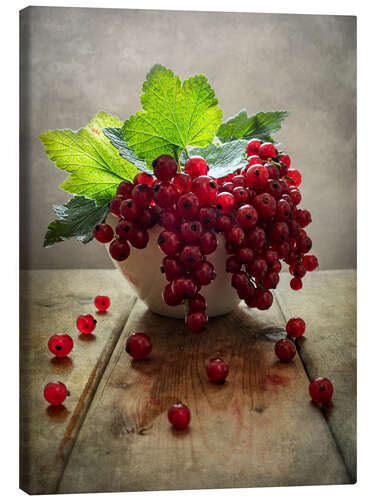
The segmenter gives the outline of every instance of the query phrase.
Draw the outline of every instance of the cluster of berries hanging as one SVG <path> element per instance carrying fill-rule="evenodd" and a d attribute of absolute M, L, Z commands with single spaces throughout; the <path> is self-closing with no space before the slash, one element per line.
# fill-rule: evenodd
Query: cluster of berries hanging
<path fill-rule="evenodd" d="M 114 231 L 108 224 L 98 224 L 94 230 L 94 237 L 101 242 L 110 244 L 109 250 L 112 257 L 121 262 L 130 255 L 130 245 L 137 249 L 145 248 L 149 239 L 148 230 L 158 223 L 162 229 L 157 242 L 164 255 L 161 269 L 167 280 L 163 293 L 165 303 L 174 307 L 186 301 L 188 306 L 186 324 L 191 331 L 197 333 L 205 330 L 208 322 L 205 298 L 199 292 L 201 287 L 209 285 L 215 277 L 215 270 L 208 257 L 217 249 L 217 233 L 224 234 L 227 253 L 226 269 L 232 276 L 232 285 L 248 306 L 266 310 L 272 305 L 273 296 L 270 290 L 276 288 L 283 261 L 287 263 L 292 277 L 290 285 L 293 290 L 302 289 L 302 279 L 308 271 L 312 271 L 319 265 L 315 255 L 307 255 L 313 243 L 304 228 L 311 222 L 310 211 L 298 207 L 302 199 L 299 187 L 302 175 L 296 170 L 290 168 L 290 157 L 286 154 L 278 151 L 272 143 L 251 139 L 247 146 L 248 163 L 242 169 L 219 179 L 209 176 L 209 170 L 205 160 L 200 157 L 193 157 L 187 160 L 184 171 L 178 172 L 177 162 L 169 155 L 162 155 L 153 162 L 154 176 L 139 172 L 132 182 L 125 180 L 118 186 L 117 193 L 110 203 L 110 212 L 120 219 Z"/>

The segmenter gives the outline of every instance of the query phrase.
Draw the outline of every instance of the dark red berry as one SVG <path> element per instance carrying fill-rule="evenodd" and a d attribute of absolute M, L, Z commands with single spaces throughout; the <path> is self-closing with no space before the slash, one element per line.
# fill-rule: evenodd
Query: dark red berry
<path fill-rule="evenodd" d="M 243 187 L 237 187 L 233 189 L 233 193 L 232 193 L 235 199 L 236 208 L 237 207 L 239 207 L 249 202 L 249 194 L 247 189 Z"/>
<path fill-rule="evenodd" d="M 304 265 L 301 263 L 297 263 L 293 265 L 291 271 L 292 274 L 297 277 L 302 278 L 304 277 L 306 273 L 306 269 Z"/>
<path fill-rule="evenodd" d="M 301 289 L 303 285 L 301 278 L 295 277 L 290 280 L 290 287 L 294 290 L 296 291 Z"/>
<path fill-rule="evenodd" d="M 218 189 L 217 184 L 210 176 L 202 176 L 196 177 L 193 181 L 191 189 L 193 193 L 197 196 L 199 200 L 201 205 L 207 204 L 211 204 L 215 201 Z"/>
<path fill-rule="evenodd" d="M 95 330 L 97 321 L 91 314 L 87 314 L 85 315 L 81 315 L 77 318 L 76 323 L 77 329 L 83 334 L 90 334 Z"/>
<path fill-rule="evenodd" d="M 217 219 L 216 222 L 216 228 L 217 230 L 225 233 L 232 227 L 233 221 L 232 217 L 228 214 L 219 214 Z"/>
<path fill-rule="evenodd" d="M 255 227 L 249 231 L 247 240 L 250 247 L 255 250 L 259 250 L 263 248 L 264 245 L 266 240 L 266 236 L 265 232 L 261 227 L 257 226 Z"/>
<path fill-rule="evenodd" d="M 177 174 L 174 178 L 173 183 L 178 189 L 179 190 L 183 192 L 187 192 L 190 191 L 192 183 L 192 179 L 190 175 L 186 172 L 182 172 Z"/>
<path fill-rule="evenodd" d="M 316 256 L 312 255 L 307 255 L 303 257 L 302 262 L 305 267 L 307 271 L 311 272 L 315 270 L 318 266 L 318 260 Z"/>
<path fill-rule="evenodd" d="M 196 285 L 192 278 L 186 276 L 182 276 L 176 278 L 172 283 L 172 290 L 177 300 L 181 301 L 190 297 L 194 296 L 197 291 Z"/>
<path fill-rule="evenodd" d="M 143 359 L 147 358 L 150 354 L 152 350 L 152 343 L 150 337 L 144 333 L 137 332 L 131 334 L 128 338 L 126 342 L 126 352 L 133 358 L 137 360 Z"/>
<path fill-rule="evenodd" d="M 112 227 L 108 224 L 106 224 L 102 223 L 104 224 L 99 224 L 95 226 L 93 233 L 94 237 L 100 242 L 102 243 L 106 243 L 110 242 L 113 238 L 114 237 L 114 233 Z"/>
<path fill-rule="evenodd" d="M 72 351 L 74 343 L 72 338 L 66 334 L 58 334 L 50 337 L 48 344 L 48 348 L 52 354 L 59 358 L 65 357 Z"/>
<path fill-rule="evenodd" d="M 216 357 L 209 360 L 205 367 L 206 369 L 206 373 L 209 379 L 213 382 L 219 384 L 223 384 L 228 376 L 229 371 L 229 367 L 227 363 L 220 357 Z"/>
<path fill-rule="evenodd" d="M 188 303 L 189 313 L 198 312 L 205 312 L 206 308 L 207 308 L 206 299 L 200 294 L 198 293 L 189 298 Z"/>
<path fill-rule="evenodd" d="M 154 192 L 153 197 L 156 204 L 162 208 L 171 208 L 174 204 L 176 200 L 178 195 L 178 191 L 174 184 L 167 182 L 162 182 L 154 186 Z"/>
<path fill-rule="evenodd" d="M 183 223 L 182 222 L 180 230 L 182 237 L 186 242 L 193 243 L 199 241 L 200 237 L 202 233 L 202 226 L 200 222 L 198 221 L 187 221 Z"/>
<path fill-rule="evenodd" d="M 159 221 L 159 225 L 163 227 L 168 230 L 176 230 L 180 222 L 180 218 L 178 215 L 176 210 L 172 209 L 163 209 L 160 215 Z"/>
<path fill-rule="evenodd" d="M 267 264 L 265 260 L 259 257 L 258 257 L 253 260 L 253 261 L 248 267 L 248 269 L 250 273 L 253 277 L 260 278 L 264 276 L 267 271 Z"/>
<path fill-rule="evenodd" d="M 118 236 L 120 240 L 129 240 L 131 236 L 135 232 L 137 228 L 134 222 L 133 222 L 126 220 L 120 220 L 116 227 L 116 233 Z"/>
<path fill-rule="evenodd" d="M 217 246 L 217 239 L 216 235 L 208 231 L 206 232 L 205 232 L 200 236 L 199 243 L 200 248 L 203 255 L 208 255 L 212 253 L 216 250 Z"/>
<path fill-rule="evenodd" d="M 290 186 L 293 186 L 291 185 L 298 187 L 301 183 L 302 178 L 300 172 L 297 170 L 293 169 L 289 169 L 287 173 L 287 176 L 292 178 L 292 180 L 286 179 L 287 184 Z"/>
<path fill-rule="evenodd" d="M 164 288 L 162 294 L 165 303 L 170 306 L 176 306 L 181 304 L 182 300 L 182 299 L 176 296 L 173 291 L 171 283 L 168 283 Z"/>
<path fill-rule="evenodd" d="M 318 377 L 310 382 L 309 387 L 309 393 L 311 398 L 315 403 L 320 404 L 324 404 L 328 403 L 331 399 L 334 391 L 333 386 L 329 379 L 321 377 Z"/>
<path fill-rule="evenodd" d="M 261 159 L 265 160 L 269 158 L 274 158 L 277 156 L 277 152 L 275 147 L 272 143 L 266 142 L 264 142 L 260 147 L 258 151 L 258 153 Z"/>
<path fill-rule="evenodd" d="M 287 221 L 289 220 L 291 215 L 291 211 L 289 203 L 284 199 L 280 199 L 277 203 L 276 210 L 275 219 L 278 221 Z"/>
<path fill-rule="evenodd" d="M 150 175 L 144 172 L 138 172 L 140 173 L 136 174 L 133 180 L 134 185 L 139 184 L 147 184 L 148 186 L 152 186 L 154 181 L 154 178 Z"/>
<path fill-rule="evenodd" d="M 255 164 L 250 167 L 247 171 L 246 176 L 246 182 L 248 187 L 255 188 L 259 188 L 263 187 L 267 184 L 268 178 L 268 172 L 266 168 L 262 165 Z"/>
<path fill-rule="evenodd" d="M 262 143 L 260 140 L 253 138 L 255 139 L 251 139 L 247 145 L 246 152 L 248 156 L 255 155 L 253 154 L 258 154 L 259 149 Z"/>
<path fill-rule="evenodd" d="M 226 271 L 232 273 L 237 273 L 241 270 L 242 266 L 242 264 L 240 260 L 235 256 L 233 255 L 234 256 L 229 256 L 226 261 Z"/>
<path fill-rule="evenodd" d="M 237 248 L 235 255 L 239 262 L 246 264 L 250 263 L 254 258 L 254 252 L 251 248 L 247 247 Z"/>
<path fill-rule="evenodd" d="M 128 242 L 117 239 L 116 239 L 110 244 L 109 251 L 112 258 L 118 261 L 123 261 L 127 259 L 130 253 L 130 248 Z"/>
<path fill-rule="evenodd" d="M 158 241 L 159 249 L 167 255 L 175 255 L 179 250 L 181 245 L 181 241 L 179 236 L 177 232 L 169 230 L 170 231 L 163 231 L 159 236 Z"/>
<path fill-rule="evenodd" d="M 183 269 L 177 257 L 169 256 L 168 256 L 163 259 L 162 270 L 165 274 L 166 278 L 168 281 L 172 281 L 176 278 L 183 275 Z"/>
<path fill-rule="evenodd" d="M 272 293 L 268 290 L 265 290 L 257 289 L 256 298 L 256 307 L 260 310 L 265 310 L 269 309 L 272 305 L 273 301 L 273 297 Z"/>
<path fill-rule="evenodd" d="M 107 310 L 110 306 L 110 298 L 107 296 L 103 295 L 99 295 L 95 297 L 94 302 L 95 307 L 100 311 L 103 312 L 107 311 Z"/>
<path fill-rule="evenodd" d="M 228 242 L 229 242 L 236 246 L 239 246 L 244 242 L 245 238 L 245 234 L 242 228 L 238 226 L 234 226 L 229 229 L 225 235 Z"/>
<path fill-rule="evenodd" d="M 291 318 L 288 322 L 286 326 L 286 330 L 289 336 L 297 338 L 302 336 L 304 334 L 306 326 L 304 320 L 300 318 Z"/>
<path fill-rule="evenodd" d="M 188 159 L 185 165 L 185 171 L 194 179 L 199 176 L 206 175 L 208 170 L 206 161 L 202 158 L 197 156 L 198 157 L 192 157 Z"/>
<path fill-rule="evenodd" d="M 257 212 L 259 217 L 263 219 L 272 219 L 276 212 L 276 201 L 274 197 L 268 193 L 262 193 L 257 195 L 252 202 L 254 207 Z"/>
<path fill-rule="evenodd" d="M 247 204 L 240 207 L 237 212 L 237 221 L 240 226 L 244 229 L 246 230 L 251 228 L 255 226 L 257 222 L 258 218 L 258 216 L 257 212 L 253 206 L 251 205 Z"/>
<path fill-rule="evenodd" d="M 137 184 L 133 189 L 131 193 L 131 197 L 133 198 L 139 207 L 144 208 L 148 207 L 150 204 L 153 198 L 153 191 L 151 187 L 146 184 Z"/>
<path fill-rule="evenodd" d="M 199 211 L 199 219 L 204 229 L 211 229 L 215 227 L 216 221 L 216 210 L 212 207 L 207 206 L 203 206 Z"/>
<path fill-rule="evenodd" d="M 193 275 L 194 279 L 197 284 L 202 286 L 206 286 L 211 283 L 212 280 L 215 279 L 216 275 L 214 271 L 213 265 L 209 262 L 206 261 L 202 262 L 198 268 L 193 271 Z"/>
<path fill-rule="evenodd" d="M 187 219 L 195 219 L 198 215 L 200 203 L 198 197 L 193 193 L 189 192 L 187 193 L 183 193 L 178 199 L 176 205 L 177 210 L 180 216 Z"/>
<path fill-rule="evenodd" d="M 296 348 L 294 342 L 289 339 L 281 339 L 276 343 L 275 348 L 275 353 L 279 360 L 283 362 L 287 362 L 291 361 L 294 357 L 296 353 Z"/>
<path fill-rule="evenodd" d="M 206 331 L 208 323 L 208 319 L 207 315 L 203 312 L 192 312 L 194 313 L 189 313 L 185 318 L 185 323 L 188 329 L 193 333 L 202 333 L 202 332 Z"/>
<path fill-rule="evenodd" d="M 186 245 L 182 250 L 180 256 L 180 260 L 184 267 L 191 270 L 196 269 L 200 266 L 203 259 L 202 253 L 199 247 L 192 245 Z"/>
<path fill-rule="evenodd" d="M 134 186 L 134 185 L 131 181 L 125 180 L 119 184 L 117 188 L 116 195 L 120 195 L 124 197 L 124 199 L 127 199 L 131 197 L 131 193 Z"/>
<path fill-rule="evenodd" d="M 296 206 L 301 202 L 302 198 L 302 196 L 298 188 L 291 188 L 289 192 L 289 195 L 294 205 Z"/>
<path fill-rule="evenodd" d="M 234 195 L 228 192 L 222 192 L 217 195 L 215 203 L 216 203 L 216 207 L 221 213 L 225 213 L 232 212 L 235 206 L 235 200 Z"/>
<path fill-rule="evenodd" d="M 168 419 L 172 426 L 177 430 L 184 430 L 189 424 L 191 418 L 189 408 L 182 403 L 178 402 L 173 405 L 173 406 L 169 408 L 168 413 Z"/>
<path fill-rule="evenodd" d="M 137 220 L 140 216 L 141 214 L 141 210 L 134 200 L 130 199 L 126 199 L 121 203 L 120 208 L 120 216 L 129 221 L 133 221 Z"/>
<path fill-rule="evenodd" d="M 164 181 L 170 181 L 175 175 L 177 171 L 177 164 L 174 158 L 168 155 L 162 155 L 155 159 L 152 163 L 155 175 L 159 180 Z"/>
<path fill-rule="evenodd" d="M 119 217 L 120 217 L 120 208 L 121 204 L 126 198 L 122 195 L 116 195 L 111 201 L 109 207 L 110 211 L 114 216 Z"/>
<path fill-rule="evenodd" d="M 44 389 L 44 396 L 47 402 L 54 406 L 60 406 L 64 401 L 69 394 L 69 393 L 65 385 L 61 382 L 49 382 Z"/>

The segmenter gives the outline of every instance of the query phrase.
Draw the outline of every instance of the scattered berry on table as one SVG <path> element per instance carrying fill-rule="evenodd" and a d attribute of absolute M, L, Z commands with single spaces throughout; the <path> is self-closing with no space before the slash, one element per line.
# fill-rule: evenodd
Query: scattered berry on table
<path fill-rule="evenodd" d="M 85 315 L 81 315 L 77 318 L 76 323 L 77 329 L 83 334 L 90 334 L 95 330 L 97 321 L 91 314 L 87 314 Z"/>
<path fill-rule="evenodd" d="M 65 385 L 61 382 L 49 382 L 44 389 L 44 397 L 48 403 L 54 406 L 60 406 L 64 401 L 69 394 L 69 393 Z"/>
<path fill-rule="evenodd" d="M 294 357 L 296 353 L 296 347 L 293 341 L 289 339 L 285 338 L 280 340 L 275 344 L 275 353 L 279 360 L 283 362 L 287 362 L 291 361 Z"/>
<path fill-rule="evenodd" d="M 209 379 L 213 382 L 219 384 L 223 384 L 228 376 L 229 371 L 229 367 L 227 363 L 220 357 L 216 357 L 209 360 L 209 361 L 206 365 L 206 373 Z"/>
<path fill-rule="evenodd" d="M 287 322 L 286 329 L 286 330 L 289 336 L 296 338 L 301 337 L 305 332 L 306 326 L 305 321 L 301 318 L 292 318 Z"/>
<path fill-rule="evenodd" d="M 333 386 L 330 380 L 322 377 L 318 377 L 310 382 L 309 387 L 309 393 L 314 403 L 321 404 L 325 404 L 329 402 L 332 398 L 333 392 L 334 391 Z"/>
<path fill-rule="evenodd" d="M 152 350 L 152 343 L 150 338 L 146 333 L 136 332 L 131 334 L 128 338 L 126 342 L 126 351 L 133 359 L 139 360 L 147 358 L 150 354 Z"/>
<path fill-rule="evenodd" d="M 51 336 L 48 342 L 48 348 L 52 354 L 59 358 L 67 357 L 72 350 L 74 345 L 72 337 L 67 334 L 57 334 L 52 336 Z"/>
<path fill-rule="evenodd" d="M 97 311 L 105 312 L 110 306 L 110 298 L 107 296 L 103 295 L 99 295 L 95 297 L 94 302 L 95 307 L 99 310 Z"/>
<path fill-rule="evenodd" d="M 181 402 L 177 402 L 169 408 L 168 413 L 168 419 L 172 426 L 177 430 L 184 430 L 189 425 L 191 417 L 189 408 Z"/>

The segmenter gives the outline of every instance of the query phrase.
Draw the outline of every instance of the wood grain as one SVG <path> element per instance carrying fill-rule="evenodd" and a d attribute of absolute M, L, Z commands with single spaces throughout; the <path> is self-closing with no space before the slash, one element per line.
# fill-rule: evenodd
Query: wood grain
<path fill-rule="evenodd" d="M 141 301 L 137 301 L 99 385 L 64 472 L 58 492 L 64 493 L 268 486 L 338 484 L 351 482 L 321 410 L 311 405 L 307 390 L 308 379 L 299 358 L 289 364 L 278 363 L 274 354 L 274 343 L 282 334 L 286 324 L 276 303 L 268 312 L 254 312 L 240 306 L 233 314 L 211 320 L 209 331 L 201 335 L 187 333 L 182 321 L 159 317 L 147 310 Z M 126 338 L 133 331 L 145 331 L 152 336 L 154 347 L 151 359 L 144 361 L 131 361 L 124 349 Z M 204 367 L 205 360 L 214 355 L 222 355 L 230 363 L 230 374 L 224 386 L 216 386 L 207 380 Z M 189 405 L 192 415 L 191 427 L 181 432 L 171 430 L 166 415 L 167 408 L 178 399 Z"/>
<path fill-rule="evenodd" d="M 331 380 L 334 386 L 334 396 L 331 404 L 324 410 L 331 430 L 346 464 L 352 481 L 356 482 L 356 386 L 357 382 L 356 371 L 356 272 L 351 270 L 315 272 L 306 276 L 302 293 L 295 293 L 289 288 L 289 276 L 283 274 L 277 290 L 277 296 L 286 319 L 300 315 L 305 321 L 307 326 L 305 336 L 299 342 L 300 353 L 310 378 L 325 376 Z"/>
<path fill-rule="evenodd" d="M 123 278 L 114 271 L 99 271 L 73 270 L 71 271 L 41 271 L 23 272 L 21 276 L 21 305 L 20 364 L 21 370 L 20 403 L 21 407 L 20 464 L 20 487 L 31 494 L 54 493 L 86 411 L 135 300 L 134 296 Z M 113 305 L 105 315 L 95 314 L 98 321 L 94 336 L 79 336 L 75 326 L 76 317 L 80 314 L 94 312 L 93 298 L 98 294 L 104 292 L 110 296 Z M 42 396 L 45 383 L 57 379 L 65 383 L 71 394 L 62 407 L 54 408 L 48 405 Z M 49 337 L 56 333 L 69 333 L 75 341 L 75 347 L 68 358 L 58 360 L 48 351 L 47 344 Z"/>

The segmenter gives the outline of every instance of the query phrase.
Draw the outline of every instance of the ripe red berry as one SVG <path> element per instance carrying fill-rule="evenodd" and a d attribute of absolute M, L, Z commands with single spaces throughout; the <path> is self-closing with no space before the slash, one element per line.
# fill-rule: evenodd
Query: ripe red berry
<path fill-rule="evenodd" d="M 94 302 L 95 306 L 99 311 L 103 312 L 107 311 L 110 305 L 110 298 L 107 296 L 103 295 L 99 295 L 95 297 Z"/>
<path fill-rule="evenodd" d="M 265 310 L 269 309 L 272 305 L 273 301 L 273 297 L 272 293 L 268 290 L 265 290 L 257 289 L 256 298 L 256 307 L 260 310 Z"/>
<path fill-rule="evenodd" d="M 301 263 L 297 263 L 291 266 L 291 274 L 292 274 L 297 277 L 302 278 L 304 277 L 306 273 L 306 269 L 304 265 Z"/>
<path fill-rule="evenodd" d="M 189 298 L 188 303 L 189 313 L 198 312 L 205 312 L 206 308 L 207 308 L 206 299 L 200 294 L 198 293 Z"/>
<path fill-rule="evenodd" d="M 267 169 L 263 165 L 259 165 L 255 164 L 250 167 L 247 171 L 246 176 L 246 182 L 248 187 L 256 188 L 260 188 L 266 185 L 269 178 Z"/>
<path fill-rule="evenodd" d="M 289 203 L 284 199 L 279 199 L 276 206 L 275 220 L 280 221 L 287 221 L 290 219 L 291 215 L 291 211 Z"/>
<path fill-rule="evenodd" d="M 296 348 L 294 342 L 289 339 L 284 338 L 278 341 L 275 346 L 275 353 L 279 360 L 283 362 L 287 362 L 291 361 L 294 357 L 296 353 Z"/>
<path fill-rule="evenodd" d="M 247 264 L 251 262 L 254 258 L 254 252 L 251 248 L 247 247 L 242 247 L 237 249 L 236 250 L 235 255 L 237 259 L 240 263 Z"/>
<path fill-rule="evenodd" d="M 255 164 L 262 164 L 262 162 L 261 158 L 257 155 L 252 155 L 250 156 L 249 156 L 245 174 L 246 174 L 247 171 L 249 167 Z"/>
<path fill-rule="evenodd" d="M 141 214 L 141 210 L 134 200 L 130 199 L 126 199 L 121 203 L 120 208 L 120 216 L 129 221 L 133 221 L 137 220 L 140 216 Z"/>
<path fill-rule="evenodd" d="M 311 272 L 315 270 L 318 266 L 318 260 L 316 256 L 312 255 L 307 255 L 303 257 L 302 262 L 305 267 L 307 271 Z"/>
<path fill-rule="evenodd" d="M 291 161 L 289 155 L 285 154 L 281 154 L 279 158 L 279 161 L 285 164 L 288 169 L 290 166 Z"/>
<path fill-rule="evenodd" d="M 199 211 L 199 219 L 204 229 L 211 229 L 215 227 L 216 221 L 216 212 L 215 208 L 207 206 L 203 206 Z"/>
<path fill-rule="evenodd" d="M 117 188 L 116 195 L 120 195 L 124 197 L 124 199 L 126 199 L 130 198 L 131 193 L 134 186 L 134 185 L 131 181 L 127 180 L 124 180 L 119 184 Z"/>
<path fill-rule="evenodd" d="M 183 269 L 177 257 L 170 256 L 166 256 L 163 260 L 163 264 L 161 270 L 161 271 L 165 273 L 166 278 L 168 281 L 172 281 L 176 278 L 183 275 Z"/>
<path fill-rule="evenodd" d="M 181 245 L 181 241 L 179 236 L 177 232 L 169 230 L 170 231 L 162 231 L 159 236 L 158 241 L 158 245 L 162 252 L 163 252 L 167 255 L 175 255 L 179 250 Z"/>
<path fill-rule="evenodd" d="M 306 326 L 304 320 L 300 318 L 293 318 L 288 321 L 288 322 L 286 326 L 286 330 L 289 336 L 297 338 L 302 336 L 304 334 Z"/>
<path fill-rule="evenodd" d="M 294 213 L 294 217 L 297 223 L 303 228 L 307 226 L 307 225 L 311 223 L 311 215 L 309 211 L 304 209 L 297 209 Z"/>
<path fill-rule="evenodd" d="M 266 240 L 266 236 L 265 232 L 261 227 L 257 226 L 255 227 L 249 231 L 247 241 L 248 241 L 248 245 L 253 249 L 258 251 L 262 249 L 264 245 Z"/>
<path fill-rule="evenodd" d="M 257 212 L 259 217 L 263 219 L 271 219 L 275 215 L 276 211 L 276 202 L 275 198 L 268 193 L 261 193 L 254 198 L 253 202 L 252 202 Z"/>
<path fill-rule="evenodd" d="M 247 145 L 246 152 L 248 156 L 254 155 L 257 154 L 262 143 L 260 140 L 253 138 L 255 139 L 251 139 Z"/>
<path fill-rule="evenodd" d="M 86 334 L 90 334 L 95 330 L 97 321 L 91 314 L 87 314 L 85 315 L 81 315 L 77 318 L 76 323 L 77 328 L 81 333 Z"/>
<path fill-rule="evenodd" d="M 225 235 L 228 242 L 229 242 L 236 246 L 239 246 L 244 242 L 245 238 L 245 234 L 242 228 L 238 226 L 234 226 L 229 229 L 229 230 Z"/>
<path fill-rule="evenodd" d="M 217 184 L 211 177 L 207 176 L 199 176 L 193 180 L 191 189 L 193 193 L 197 196 L 199 200 L 201 205 L 207 204 L 211 204 L 215 201 L 218 189 Z"/>
<path fill-rule="evenodd" d="M 278 167 L 274 164 L 271 162 L 267 163 L 264 164 L 264 165 L 268 172 L 269 178 L 269 180 L 275 179 L 279 179 L 280 177 L 280 171 Z"/>
<path fill-rule="evenodd" d="M 295 277 L 290 280 L 290 287 L 294 290 L 296 291 L 301 289 L 303 285 L 301 278 Z"/>
<path fill-rule="evenodd" d="M 185 323 L 188 329 L 193 333 L 201 333 L 205 331 L 206 331 L 208 323 L 208 319 L 207 315 L 203 312 L 193 312 L 188 314 L 185 318 Z"/>
<path fill-rule="evenodd" d="M 139 184 L 147 184 L 148 186 L 152 186 L 154 181 L 154 178 L 150 175 L 144 172 L 138 172 L 140 173 L 136 174 L 133 180 L 134 185 Z"/>
<path fill-rule="evenodd" d="M 318 404 L 325 404 L 329 402 L 332 398 L 333 392 L 334 391 L 333 386 L 329 379 L 321 377 L 318 377 L 310 382 L 309 387 L 309 393 L 313 401 Z"/>
<path fill-rule="evenodd" d="M 275 198 L 275 200 L 279 200 L 282 196 L 283 192 L 282 186 L 279 180 L 275 179 L 269 179 L 266 184 L 264 188 L 264 190 Z"/>
<path fill-rule="evenodd" d="M 186 242 L 193 243 L 199 241 L 200 237 L 202 233 L 202 226 L 200 222 L 198 221 L 187 221 L 183 223 L 182 222 L 180 229 L 182 237 Z"/>
<path fill-rule="evenodd" d="M 167 230 L 176 230 L 180 222 L 180 218 L 176 210 L 172 209 L 163 209 L 160 215 L 159 221 L 159 225 L 163 227 Z"/>
<path fill-rule="evenodd" d="M 304 254 L 308 253 L 311 249 L 312 247 L 312 243 L 311 239 L 307 236 L 304 236 L 298 240 L 297 239 L 296 250 L 299 253 Z"/>
<path fill-rule="evenodd" d="M 300 172 L 297 170 L 293 169 L 289 169 L 287 173 L 287 176 L 292 178 L 292 180 L 286 179 L 286 183 L 290 186 L 293 186 L 291 185 L 298 187 L 301 183 L 302 178 Z"/>
<path fill-rule="evenodd" d="M 182 250 L 180 256 L 180 260 L 184 267 L 191 270 L 193 269 L 197 269 L 200 265 L 203 259 L 202 252 L 198 246 L 190 245 L 186 245 Z"/>
<path fill-rule="evenodd" d="M 174 177 L 173 184 L 181 191 L 186 192 L 190 191 L 192 183 L 192 179 L 190 175 L 188 173 L 184 172 L 180 172 Z"/>
<path fill-rule="evenodd" d="M 205 366 L 207 375 L 210 380 L 215 383 L 220 384 L 224 384 L 229 372 L 229 367 L 227 363 L 220 357 L 216 357 L 211 359 Z"/>
<path fill-rule="evenodd" d="M 173 405 L 173 406 L 169 408 L 168 413 L 168 419 L 172 426 L 177 430 L 184 430 L 189 424 L 191 418 L 189 408 L 182 403 L 178 402 Z"/>
<path fill-rule="evenodd" d="M 132 234 L 134 234 L 136 227 L 135 223 L 127 220 L 120 220 L 116 227 L 116 234 L 118 235 L 119 239 L 125 241 L 125 240 L 129 240 Z"/>
<path fill-rule="evenodd" d="M 112 258 L 118 261 L 123 261 L 127 259 L 130 253 L 130 248 L 128 242 L 117 239 L 116 239 L 110 244 L 109 251 Z"/>
<path fill-rule="evenodd" d="M 199 176 L 206 175 L 208 170 L 206 161 L 202 158 L 197 156 L 198 157 L 192 157 L 188 159 L 185 165 L 185 171 L 194 179 Z"/>
<path fill-rule="evenodd" d="M 237 175 L 233 177 L 232 182 L 233 183 L 235 187 L 245 187 L 246 183 L 246 179 L 244 175 Z"/>
<path fill-rule="evenodd" d="M 262 286 L 266 289 L 275 289 L 279 282 L 279 274 L 273 270 L 270 270 L 265 274 L 261 280 L 261 282 Z"/>
<path fill-rule="evenodd" d="M 180 216 L 187 219 L 195 219 L 198 215 L 200 203 L 198 198 L 192 191 L 187 193 L 183 193 L 178 199 L 176 205 L 177 210 Z"/>
<path fill-rule="evenodd" d="M 274 243 L 279 244 L 286 240 L 289 234 L 289 228 L 287 224 L 283 221 L 279 221 L 272 223 L 269 233 L 270 234 L 270 238 Z"/>
<path fill-rule="evenodd" d="M 168 155 L 162 155 L 157 158 L 152 163 L 154 171 L 156 178 L 162 181 L 170 181 L 175 175 L 177 171 L 177 164 L 174 158 Z"/>
<path fill-rule="evenodd" d="M 237 212 L 237 221 L 240 226 L 244 229 L 246 230 L 252 228 L 256 224 L 258 219 L 258 215 L 255 209 L 252 205 L 247 204 L 240 207 Z"/>
<path fill-rule="evenodd" d="M 199 244 L 201 251 L 203 255 L 208 255 L 212 253 L 216 250 L 218 244 L 216 235 L 212 232 L 206 231 L 200 237 Z"/>
<path fill-rule="evenodd" d="M 298 188 L 291 188 L 289 192 L 290 197 L 294 205 L 297 206 L 300 202 L 302 198 L 301 192 L 300 192 Z"/>
<path fill-rule="evenodd" d="M 235 199 L 233 195 L 233 194 L 224 191 L 224 192 L 219 193 L 216 197 L 216 207 L 221 213 L 225 213 L 232 212 L 235 206 Z"/>
<path fill-rule="evenodd" d="M 136 202 L 139 207 L 144 208 L 148 207 L 150 204 L 152 200 L 153 196 L 153 191 L 151 187 L 146 184 L 139 184 L 135 186 L 134 187 L 131 194 L 132 199 Z"/>
<path fill-rule="evenodd" d="M 206 286 L 210 284 L 212 280 L 214 280 L 216 276 L 213 265 L 209 262 L 206 261 L 202 262 L 198 268 L 193 271 L 193 276 L 196 283 L 201 286 Z"/>
<path fill-rule="evenodd" d="M 171 208 L 174 204 L 176 200 L 178 195 L 178 191 L 175 185 L 168 182 L 162 182 L 154 186 L 153 190 L 154 190 L 153 198 L 156 204 L 162 208 Z"/>
<path fill-rule="evenodd" d="M 183 299 L 187 299 L 195 295 L 197 288 L 195 283 L 191 277 L 185 276 L 181 276 L 172 281 L 172 290 L 177 300 L 182 301 Z"/>
<path fill-rule="evenodd" d="M 65 385 L 61 382 L 49 382 L 44 389 L 44 396 L 47 402 L 54 406 L 60 406 L 64 401 L 69 394 L 69 393 Z"/>
<path fill-rule="evenodd" d="M 111 226 L 103 223 L 104 224 L 99 224 L 95 226 L 93 233 L 94 237 L 100 242 L 102 243 L 106 243 L 110 242 L 113 238 L 114 234 L 113 230 Z"/>
<path fill-rule="evenodd" d="M 272 158 L 276 157 L 277 153 L 275 146 L 271 143 L 267 142 L 264 142 L 260 147 L 258 151 L 259 156 L 264 160 L 269 159 L 267 158 Z"/>
<path fill-rule="evenodd" d="M 258 257 L 254 259 L 254 260 L 248 267 L 248 269 L 251 275 L 256 278 L 261 278 L 267 271 L 267 264 L 265 260 L 260 257 Z"/>
<path fill-rule="evenodd" d="M 220 192 L 228 192 L 232 194 L 236 186 L 231 182 L 224 182 L 221 187 Z"/>
<path fill-rule="evenodd" d="M 72 338 L 66 334 L 58 334 L 50 337 L 48 344 L 48 348 L 52 354 L 59 358 L 65 357 L 72 351 L 74 343 Z"/>
<path fill-rule="evenodd" d="M 126 352 L 132 357 L 137 360 L 143 359 L 147 358 L 150 354 L 152 350 L 152 343 L 150 337 L 144 333 L 137 332 L 131 334 L 128 338 L 126 342 Z"/>
<path fill-rule="evenodd" d="M 225 233 L 232 227 L 233 221 L 232 217 L 228 214 L 219 214 L 217 219 L 216 222 L 216 227 L 217 231 L 220 231 Z"/>
<path fill-rule="evenodd" d="M 249 194 L 247 189 L 243 187 L 237 187 L 233 189 L 233 193 L 232 193 L 235 199 L 235 203 L 236 207 L 239 207 L 249 202 Z"/>
<path fill-rule="evenodd" d="M 120 217 L 120 207 L 122 202 L 126 199 L 124 196 L 120 195 L 116 195 L 111 201 L 109 207 L 110 211 L 114 216 L 119 217 Z"/>
<path fill-rule="evenodd" d="M 164 288 L 162 294 L 165 303 L 170 306 L 176 306 L 180 304 L 181 304 L 182 300 L 174 294 L 171 283 L 168 283 Z"/>

